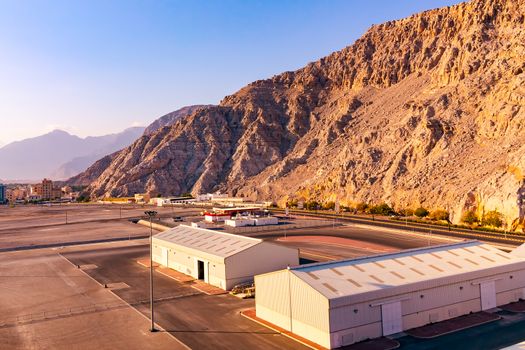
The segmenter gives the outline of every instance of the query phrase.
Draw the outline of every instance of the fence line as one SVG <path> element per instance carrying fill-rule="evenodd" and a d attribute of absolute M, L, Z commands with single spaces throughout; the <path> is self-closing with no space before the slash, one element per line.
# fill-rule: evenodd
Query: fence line
<path fill-rule="evenodd" d="M 27 324 L 49 320 L 75 316 L 80 315 L 107 311 L 124 308 L 130 306 L 149 305 L 149 299 L 141 299 L 130 302 L 123 302 L 119 300 L 106 303 L 95 303 L 87 305 L 59 309 L 53 310 L 49 310 L 26 314 L 8 317 L 4 319 L 0 319 L 0 328 L 13 327 L 20 324 Z M 157 298 L 153 301 L 158 302 L 163 302 L 202 294 L 197 292 L 190 292 L 183 294 Z"/>
<path fill-rule="evenodd" d="M 310 222 L 305 222 L 301 224 L 288 224 L 278 225 L 256 226 L 235 227 L 227 228 L 234 233 L 255 233 L 260 232 L 280 230 L 295 229 L 315 227 L 331 226 L 335 225 L 333 221 L 324 221 Z"/>

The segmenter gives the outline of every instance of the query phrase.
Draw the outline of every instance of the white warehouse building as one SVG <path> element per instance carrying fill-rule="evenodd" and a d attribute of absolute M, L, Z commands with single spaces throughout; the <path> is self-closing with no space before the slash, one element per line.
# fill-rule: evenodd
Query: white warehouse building
<path fill-rule="evenodd" d="M 299 250 L 253 238 L 183 225 L 179 226 L 155 235 L 152 240 L 153 248 L 153 260 L 162 265 L 173 269 L 220 288 L 227 290 L 238 284 L 253 280 L 255 275 L 282 269 L 288 266 L 295 266 L 299 264 Z"/>
<path fill-rule="evenodd" d="M 327 348 L 335 348 L 361 341 L 397 333 L 402 331 L 466 314 L 490 309 L 524 298 L 525 284 L 525 259 L 499 250 L 493 246 L 474 241 L 411 250 L 348 260 L 305 265 L 255 276 L 256 294 L 256 316 Z"/>

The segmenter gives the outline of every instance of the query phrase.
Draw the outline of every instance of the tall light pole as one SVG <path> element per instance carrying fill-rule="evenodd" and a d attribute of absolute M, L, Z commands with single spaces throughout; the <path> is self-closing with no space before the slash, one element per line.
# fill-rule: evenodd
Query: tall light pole
<path fill-rule="evenodd" d="M 157 213 L 156 211 L 145 211 L 145 214 L 149 217 L 150 225 L 150 303 L 151 323 L 150 332 L 156 332 L 157 330 L 155 329 L 154 322 L 154 315 L 153 292 L 153 270 L 152 247 L 152 221 L 153 217 L 155 217 Z"/>

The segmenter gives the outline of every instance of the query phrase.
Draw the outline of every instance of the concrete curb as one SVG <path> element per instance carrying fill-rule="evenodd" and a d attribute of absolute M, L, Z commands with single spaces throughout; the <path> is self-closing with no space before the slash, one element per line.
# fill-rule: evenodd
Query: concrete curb
<path fill-rule="evenodd" d="M 120 237 L 103 239 L 93 240 L 76 241 L 70 242 L 61 242 L 57 243 L 43 244 L 27 246 L 21 246 L 9 248 L 1 248 L 0 253 L 6 252 L 28 250 L 53 248 L 69 246 L 86 245 L 102 243 L 107 243 L 123 241 L 128 241 L 149 238 L 149 234 L 148 236 L 140 235 L 142 236 L 124 237 Z"/>
<path fill-rule="evenodd" d="M 275 328 L 268 324 L 266 324 L 255 319 L 245 314 L 243 310 L 239 313 L 244 317 L 264 327 L 272 330 L 277 333 L 282 335 L 288 338 L 309 348 L 315 350 L 325 350 L 326 348 L 319 346 L 313 346 L 294 337 L 283 332 L 276 328 Z"/>
<path fill-rule="evenodd" d="M 151 223 L 151 228 L 153 228 L 155 230 L 163 232 L 164 231 L 171 229 L 171 227 L 170 227 L 156 223 Z M 150 228 L 150 222 L 146 220 L 142 220 L 142 219 L 136 223 L 149 228 Z"/>

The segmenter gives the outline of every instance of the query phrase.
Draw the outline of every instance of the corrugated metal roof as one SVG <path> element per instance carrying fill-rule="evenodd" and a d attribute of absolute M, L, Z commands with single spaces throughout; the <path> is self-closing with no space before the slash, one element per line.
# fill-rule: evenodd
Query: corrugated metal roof
<path fill-rule="evenodd" d="M 180 225 L 176 227 L 158 234 L 153 237 L 156 239 L 161 240 L 166 242 L 220 257 L 225 258 L 252 247 L 262 242 L 262 240 L 258 239 L 205 229 L 192 227 L 184 225 Z"/>
<path fill-rule="evenodd" d="M 525 259 L 504 252 L 490 245 L 475 241 L 424 248 L 355 259 L 305 265 L 291 268 L 290 272 L 297 276 L 329 299 L 334 299 L 416 283 L 471 272 L 484 270 L 488 268 L 497 267 L 525 261 Z"/>

